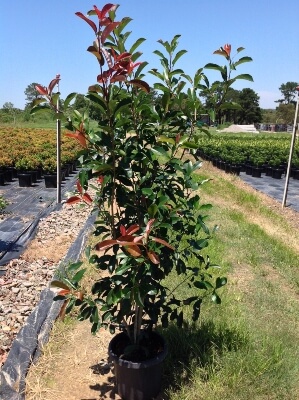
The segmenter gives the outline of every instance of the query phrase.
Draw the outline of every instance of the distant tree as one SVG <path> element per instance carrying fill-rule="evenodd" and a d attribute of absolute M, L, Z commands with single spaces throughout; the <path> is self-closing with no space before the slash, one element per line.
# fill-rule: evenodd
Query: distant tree
<path fill-rule="evenodd" d="M 240 91 L 230 88 L 227 92 L 226 101 L 236 103 L 239 105 L 239 108 L 232 109 L 228 109 L 223 112 L 223 116 L 222 120 L 226 122 L 231 122 L 237 124 L 250 124 L 260 122 L 262 121 L 262 113 L 261 109 L 259 105 L 259 98 L 258 94 L 249 88 L 245 88 Z"/>
<path fill-rule="evenodd" d="M 258 94 L 249 88 L 243 88 L 239 93 L 238 99 L 237 101 L 241 108 L 240 110 L 237 110 L 237 117 L 238 123 L 243 124 L 248 124 L 257 123 L 262 121 L 262 114 L 261 109 L 259 106 L 259 98 Z"/>
<path fill-rule="evenodd" d="M 263 109 L 261 110 L 262 114 L 262 122 L 265 123 L 275 123 L 277 119 L 276 112 L 276 110 L 274 109 Z"/>
<path fill-rule="evenodd" d="M 2 122 L 13 122 L 15 125 L 17 116 L 22 113 L 22 110 L 19 109 L 14 107 L 14 104 L 10 102 L 6 102 L 3 104 L 2 113 L 2 121 L 3 119 L 6 120 Z"/>
<path fill-rule="evenodd" d="M 283 84 L 279 87 L 279 91 L 280 89 L 282 96 L 283 94 L 283 99 L 280 99 L 275 102 L 277 102 L 283 104 L 288 104 L 292 103 L 295 104 L 295 101 L 294 101 L 296 93 L 296 88 L 299 84 L 296 82 L 288 82 L 284 84 Z"/>
<path fill-rule="evenodd" d="M 42 97 L 35 87 L 38 84 L 36 83 L 35 82 L 28 85 L 25 90 L 24 93 L 26 97 L 26 107 L 27 107 L 31 106 L 33 101 L 38 98 Z"/>
<path fill-rule="evenodd" d="M 289 124 L 293 124 L 294 120 L 295 112 L 295 105 L 291 103 L 289 104 L 283 104 L 281 103 L 276 109 L 276 122 L 278 123 Z"/>

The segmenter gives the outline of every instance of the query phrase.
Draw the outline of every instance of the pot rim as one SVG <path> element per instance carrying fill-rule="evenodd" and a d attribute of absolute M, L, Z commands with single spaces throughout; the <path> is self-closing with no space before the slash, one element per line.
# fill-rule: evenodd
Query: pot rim
<path fill-rule="evenodd" d="M 121 359 L 113 352 L 112 348 L 114 343 L 118 340 L 120 336 L 127 336 L 126 332 L 121 332 L 115 335 L 111 340 L 109 344 L 108 350 L 109 358 L 113 361 L 122 366 L 133 369 L 149 368 L 150 367 L 160 363 L 165 359 L 168 353 L 168 348 L 163 336 L 153 330 L 153 334 L 159 337 L 163 344 L 163 350 L 156 356 L 147 360 L 139 362 L 135 362 Z"/>

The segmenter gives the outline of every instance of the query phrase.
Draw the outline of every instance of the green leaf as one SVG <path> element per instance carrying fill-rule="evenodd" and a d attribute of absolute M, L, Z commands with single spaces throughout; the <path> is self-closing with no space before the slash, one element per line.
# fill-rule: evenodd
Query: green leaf
<path fill-rule="evenodd" d="M 217 70 L 220 72 L 223 72 L 223 67 L 213 63 L 210 63 L 206 64 L 204 68 L 208 69 L 212 69 Z"/>
<path fill-rule="evenodd" d="M 65 110 L 69 105 L 72 100 L 77 96 L 77 93 L 73 92 L 74 93 L 70 93 L 66 98 L 64 101 L 64 102 L 63 106 Z"/>
<path fill-rule="evenodd" d="M 175 145 L 175 140 L 172 138 L 167 137 L 167 136 L 162 135 L 158 137 L 157 141 L 160 142 L 165 143 L 169 143 L 173 145 Z"/>
<path fill-rule="evenodd" d="M 149 196 L 153 195 L 153 190 L 150 188 L 143 188 L 141 189 L 142 193 L 143 194 Z"/>
<path fill-rule="evenodd" d="M 220 288 L 221 287 L 226 285 L 227 283 L 227 278 L 225 277 L 217 277 L 216 282 L 216 289 Z"/>
<path fill-rule="evenodd" d="M 81 267 L 83 263 L 84 262 L 76 262 L 78 263 L 73 263 L 69 266 L 68 266 L 67 270 L 68 268 L 68 271 L 74 271 Z"/>
<path fill-rule="evenodd" d="M 235 67 L 241 64 L 246 62 L 250 62 L 254 60 L 250 57 L 246 56 L 247 57 L 243 57 L 239 59 L 239 60 L 234 63 L 234 65 Z"/>
<path fill-rule="evenodd" d="M 139 38 L 131 47 L 129 51 L 129 53 L 133 54 L 136 49 L 147 39 L 143 38 Z"/>
<path fill-rule="evenodd" d="M 234 80 L 241 79 L 247 80 L 253 82 L 253 79 L 251 75 L 249 74 L 241 74 L 233 78 Z"/>
<path fill-rule="evenodd" d="M 48 111 L 50 109 L 49 105 L 38 105 L 34 107 L 30 110 L 30 114 L 33 115 L 36 113 Z"/>
<path fill-rule="evenodd" d="M 62 282 L 57 280 L 53 280 L 50 284 L 50 287 L 60 288 L 63 289 L 68 290 L 70 289 L 69 286 Z"/>
<path fill-rule="evenodd" d="M 212 301 L 217 304 L 221 304 L 221 299 L 216 292 L 214 292 L 211 297 Z"/>
<path fill-rule="evenodd" d="M 144 307 L 143 300 L 141 296 L 140 289 L 139 291 L 139 286 L 134 286 L 133 291 L 134 299 L 136 303 L 139 307 Z"/>
<path fill-rule="evenodd" d="M 73 276 L 71 280 L 74 282 L 79 282 L 82 278 L 86 271 L 86 268 L 83 269 L 79 271 Z"/>
<path fill-rule="evenodd" d="M 181 147 L 183 148 L 192 149 L 198 149 L 198 145 L 192 142 L 187 142 L 189 141 L 185 142 L 184 143 Z"/>
<path fill-rule="evenodd" d="M 148 209 L 148 213 L 150 218 L 154 218 L 154 217 L 158 211 L 158 206 L 155 204 L 151 204 L 153 205 L 150 205 Z"/>
<path fill-rule="evenodd" d="M 196 288 L 206 290 L 211 289 L 214 287 L 207 281 L 196 281 L 193 283 Z"/>
<path fill-rule="evenodd" d="M 94 92 L 89 92 L 85 97 L 98 105 L 104 113 L 107 111 L 107 106 L 105 102 L 104 102 L 102 98 L 98 93 Z"/>
<path fill-rule="evenodd" d="M 150 149 L 153 153 L 165 158 L 167 158 L 169 161 L 170 157 L 169 154 L 167 152 L 164 148 L 160 147 L 154 147 Z"/>
<path fill-rule="evenodd" d="M 114 110 L 114 118 L 122 109 L 123 108 L 127 106 L 132 103 L 131 98 L 125 98 L 123 99 L 117 103 L 117 104 Z"/>
<path fill-rule="evenodd" d="M 177 62 L 180 57 L 181 57 L 186 53 L 188 52 L 185 50 L 180 50 L 174 57 L 172 62 L 173 64 L 173 65 Z"/>

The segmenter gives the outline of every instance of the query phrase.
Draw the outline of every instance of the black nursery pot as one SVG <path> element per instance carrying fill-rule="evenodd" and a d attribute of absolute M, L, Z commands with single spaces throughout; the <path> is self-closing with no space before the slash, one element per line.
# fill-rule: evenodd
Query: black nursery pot
<path fill-rule="evenodd" d="M 163 362 L 167 354 L 167 347 L 163 338 L 157 332 L 151 332 L 151 340 L 156 341 L 159 349 L 159 352 L 152 358 L 139 362 L 134 362 L 121 359 L 118 354 L 119 353 L 118 349 L 122 342 L 126 342 L 127 337 L 126 333 L 123 332 L 116 335 L 110 342 L 108 351 L 110 359 L 114 362 L 114 369 L 116 388 L 119 395 L 123 400 L 149 400 L 157 396 L 161 390 L 162 370 Z"/>
<path fill-rule="evenodd" d="M 5 184 L 5 173 L 1 171 L 0 172 L 0 186 L 4 186 Z"/>
<path fill-rule="evenodd" d="M 45 187 L 48 188 L 57 188 L 57 174 L 44 174 Z"/>
<path fill-rule="evenodd" d="M 256 177 L 259 178 L 261 177 L 262 169 L 261 167 L 252 167 L 252 177 Z"/>
<path fill-rule="evenodd" d="M 275 179 L 280 179 L 282 178 L 283 170 L 278 168 L 272 168 L 272 177 Z"/>
<path fill-rule="evenodd" d="M 18 173 L 19 185 L 21 187 L 30 187 L 32 184 L 32 175 L 29 173 Z"/>

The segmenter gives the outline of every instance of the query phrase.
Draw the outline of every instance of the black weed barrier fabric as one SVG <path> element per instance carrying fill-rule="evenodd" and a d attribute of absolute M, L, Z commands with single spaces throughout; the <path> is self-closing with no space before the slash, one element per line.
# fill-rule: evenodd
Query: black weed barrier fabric
<path fill-rule="evenodd" d="M 30 365 L 36 361 L 44 344 L 47 343 L 52 327 L 59 314 L 63 301 L 53 301 L 54 293 L 48 288 L 41 291 L 40 300 L 13 342 L 7 359 L 0 373 L 0 400 L 21 400 L 25 399 L 25 378 Z M 58 271 L 67 262 L 75 262 L 79 260 L 86 243 L 88 237 L 93 227 L 96 218 L 96 214 L 91 214 L 65 257 L 58 268 Z"/>

